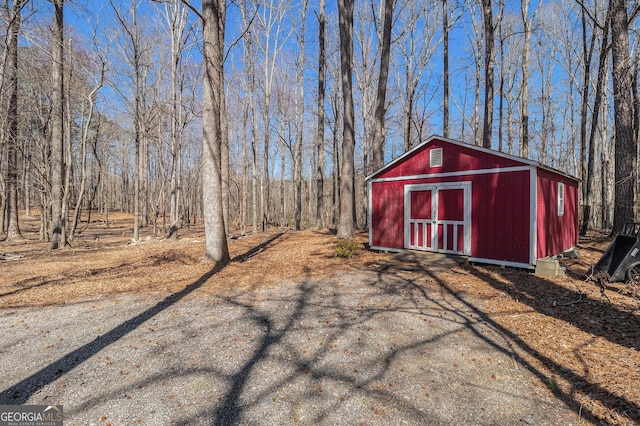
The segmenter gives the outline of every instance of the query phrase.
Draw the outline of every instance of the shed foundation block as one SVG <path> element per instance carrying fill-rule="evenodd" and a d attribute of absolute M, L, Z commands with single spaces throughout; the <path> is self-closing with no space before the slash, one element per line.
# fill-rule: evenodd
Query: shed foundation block
<path fill-rule="evenodd" d="M 553 277 L 564 276 L 565 274 L 564 270 L 560 264 L 557 259 L 551 258 L 540 258 L 542 259 L 537 259 L 536 263 L 535 274 L 541 276 L 549 277 Z"/>

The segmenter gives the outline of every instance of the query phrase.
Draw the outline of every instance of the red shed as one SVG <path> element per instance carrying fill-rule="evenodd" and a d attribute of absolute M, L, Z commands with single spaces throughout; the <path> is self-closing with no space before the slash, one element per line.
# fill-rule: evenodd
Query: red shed
<path fill-rule="evenodd" d="M 534 161 L 449 139 L 433 136 L 368 177 L 369 197 L 369 243 L 371 248 L 391 251 L 420 250 L 465 255 L 472 261 L 519 267 L 534 267 L 537 259 L 553 256 L 576 246 L 578 235 L 578 179 Z"/>

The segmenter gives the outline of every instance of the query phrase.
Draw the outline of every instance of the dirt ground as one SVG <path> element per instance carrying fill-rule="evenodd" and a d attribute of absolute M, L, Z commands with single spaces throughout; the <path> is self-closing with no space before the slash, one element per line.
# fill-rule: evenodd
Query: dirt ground
<path fill-rule="evenodd" d="M 291 231 L 274 229 L 266 233 L 231 239 L 230 244 L 232 262 L 215 274 L 210 285 L 203 286 L 199 291 L 217 294 L 241 290 L 247 292 L 304 277 L 318 279 L 341 270 L 386 270 L 393 267 L 400 274 L 415 275 L 428 273 L 430 279 L 424 283 L 431 290 L 455 294 L 480 316 L 510 338 L 521 364 L 538 378 L 538 386 L 552 391 L 586 421 L 613 424 L 640 424 L 640 287 L 630 284 L 607 284 L 603 287 L 588 278 L 590 269 L 597 261 L 611 240 L 606 235 L 594 232 L 580 242 L 578 258 L 561 260 L 567 271 L 566 277 L 542 278 L 527 271 L 466 263 L 432 273 L 424 265 L 400 259 L 390 254 L 376 253 L 363 249 L 354 257 L 343 259 L 334 257 L 337 240 L 331 232 L 324 230 Z M 131 244 L 131 217 L 111 213 L 109 229 L 105 227 L 101 216 L 94 213 L 90 224 L 71 244 L 71 248 L 55 252 L 48 251 L 48 244 L 37 241 L 38 217 L 22 217 L 20 222 L 26 242 L 0 242 L 0 254 L 18 255 L 0 261 L 0 309 L 54 306 L 121 295 L 168 295 L 178 292 L 211 270 L 211 265 L 202 262 L 204 251 L 204 232 L 201 226 L 182 228 L 178 241 L 167 241 L 151 236 L 151 228 L 142 232 L 142 242 Z M 357 239 L 365 248 L 367 235 L 359 234 Z"/>

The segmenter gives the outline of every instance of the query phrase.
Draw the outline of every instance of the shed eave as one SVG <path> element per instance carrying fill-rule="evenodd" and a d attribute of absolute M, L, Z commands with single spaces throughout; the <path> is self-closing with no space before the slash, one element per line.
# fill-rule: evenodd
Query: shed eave
<path fill-rule="evenodd" d="M 376 176 L 390 169 L 396 164 L 400 162 L 405 158 L 411 155 L 416 151 L 421 149 L 433 141 L 438 140 L 455 145 L 511 160 L 527 165 L 544 169 L 550 172 L 558 174 L 566 178 L 579 182 L 580 180 L 566 173 L 542 164 L 537 161 L 505 153 L 455 140 L 436 135 L 434 134 L 421 143 L 381 168 L 366 177 L 365 180 L 368 181 L 372 179 Z"/>

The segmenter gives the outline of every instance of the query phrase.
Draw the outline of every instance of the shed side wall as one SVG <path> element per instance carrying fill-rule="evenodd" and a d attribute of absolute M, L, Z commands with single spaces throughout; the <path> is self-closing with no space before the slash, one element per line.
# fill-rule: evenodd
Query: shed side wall
<path fill-rule="evenodd" d="M 537 239 L 537 258 L 554 256 L 577 245 L 578 239 L 578 183 L 573 180 L 546 170 L 538 169 L 537 186 L 538 190 L 537 211 L 538 218 Z M 558 182 L 564 183 L 565 190 L 564 215 L 558 216 Z"/>

